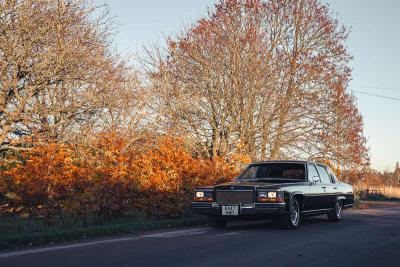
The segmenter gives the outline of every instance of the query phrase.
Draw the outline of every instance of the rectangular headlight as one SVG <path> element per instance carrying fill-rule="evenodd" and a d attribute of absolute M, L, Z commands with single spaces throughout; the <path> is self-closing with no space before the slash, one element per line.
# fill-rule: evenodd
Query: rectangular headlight
<path fill-rule="evenodd" d="M 260 191 L 259 193 L 258 191 L 258 196 L 257 201 L 260 202 L 267 202 L 276 203 L 280 203 L 284 202 L 284 198 L 283 193 L 282 191 Z"/>
<path fill-rule="evenodd" d="M 267 196 L 267 192 L 259 192 L 258 195 L 259 198 L 266 198 Z"/>
<path fill-rule="evenodd" d="M 212 202 L 213 200 L 213 198 L 212 191 L 195 191 L 195 195 L 193 200 L 195 201 L 206 202 Z"/>
<path fill-rule="evenodd" d="M 197 191 L 195 194 L 196 197 L 199 198 L 203 198 L 204 196 L 204 192 L 200 191 Z"/>

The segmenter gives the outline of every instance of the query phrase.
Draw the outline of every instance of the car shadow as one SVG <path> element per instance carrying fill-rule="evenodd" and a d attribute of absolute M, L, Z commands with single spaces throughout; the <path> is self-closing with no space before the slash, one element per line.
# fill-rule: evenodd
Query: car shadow
<path fill-rule="evenodd" d="M 228 232 L 255 230 L 279 230 L 279 229 L 276 224 L 276 223 L 271 220 L 259 220 L 255 221 L 241 220 L 235 220 L 233 221 L 229 221 L 226 227 L 222 228 L 214 228 L 214 230 L 221 232 Z"/>
<path fill-rule="evenodd" d="M 215 228 L 215 230 L 225 232 L 238 231 L 251 230 L 274 231 L 280 231 L 284 230 L 279 225 L 277 222 L 270 220 L 259 220 L 255 221 L 239 220 L 235 220 L 229 222 L 226 227 L 222 228 Z M 329 225 L 338 224 L 329 221 L 324 215 L 320 215 L 322 216 L 303 218 L 299 227 L 299 228 L 316 225 Z"/>

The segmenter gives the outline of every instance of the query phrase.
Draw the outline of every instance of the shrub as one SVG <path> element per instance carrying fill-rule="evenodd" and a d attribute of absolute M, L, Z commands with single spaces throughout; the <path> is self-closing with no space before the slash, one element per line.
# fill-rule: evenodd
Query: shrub
<path fill-rule="evenodd" d="M 39 145 L 15 158 L 18 164 L 2 164 L 0 191 L 3 196 L 3 210 L 28 214 L 31 219 L 42 219 L 46 228 L 58 221 L 66 225 L 65 217 L 72 218 L 72 224 L 80 223 L 84 224 L 117 218 L 133 212 L 144 214 L 148 218 L 166 218 L 179 217 L 187 211 L 189 201 L 195 186 L 212 184 L 230 180 L 237 174 L 242 164 L 248 161 L 247 156 L 235 155 L 228 159 L 217 157 L 210 159 L 195 157 L 187 149 L 182 139 L 165 136 L 158 137 L 153 141 L 145 139 L 139 139 L 133 143 L 124 135 L 113 132 L 100 134 L 93 141 L 85 145 L 50 144 L 46 145 Z"/>

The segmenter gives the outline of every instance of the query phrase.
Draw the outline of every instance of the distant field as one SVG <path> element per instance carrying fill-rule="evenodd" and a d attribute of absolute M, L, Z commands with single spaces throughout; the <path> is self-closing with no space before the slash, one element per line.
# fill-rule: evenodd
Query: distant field
<path fill-rule="evenodd" d="M 385 187 L 383 189 L 384 191 L 384 195 L 388 197 L 399 198 L 400 198 L 400 187 Z"/>
<path fill-rule="evenodd" d="M 388 186 L 365 186 L 355 185 L 354 188 L 357 195 L 362 199 L 389 199 L 396 200 L 396 199 L 400 200 L 400 187 Z"/>

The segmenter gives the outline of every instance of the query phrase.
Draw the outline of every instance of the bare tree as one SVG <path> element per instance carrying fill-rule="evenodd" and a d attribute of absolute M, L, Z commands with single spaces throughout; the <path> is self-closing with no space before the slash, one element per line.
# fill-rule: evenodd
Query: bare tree
<path fill-rule="evenodd" d="M 301 158 L 326 158 L 341 164 L 345 162 L 359 163 L 368 161 L 362 127 L 362 121 L 353 98 L 345 90 L 351 75 L 348 65 L 351 58 L 344 47 L 349 31 L 332 17 L 327 6 L 315 0 L 299 0 L 279 1 L 221 0 L 209 13 L 207 17 L 168 40 L 166 50 L 158 47 L 149 48 L 142 62 L 147 74 L 152 109 L 159 115 L 160 130 L 185 135 L 202 153 L 212 157 L 216 155 L 227 155 L 239 148 L 254 159 Z M 342 157 L 351 150 L 359 157 Z M 352 113 L 351 118 L 343 116 L 350 107 Z"/>
<path fill-rule="evenodd" d="M 105 6 L 96 6 L 84 0 L 5 0 L 0 2 L 0 144 L 5 145 L 10 142 L 16 144 L 27 137 L 45 140 L 68 141 L 70 136 L 91 128 L 110 110 L 121 104 L 115 101 L 115 96 L 125 94 L 129 81 L 129 73 L 126 63 L 112 50 L 110 41 L 114 28 L 114 21 Z"/>

